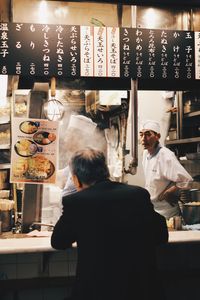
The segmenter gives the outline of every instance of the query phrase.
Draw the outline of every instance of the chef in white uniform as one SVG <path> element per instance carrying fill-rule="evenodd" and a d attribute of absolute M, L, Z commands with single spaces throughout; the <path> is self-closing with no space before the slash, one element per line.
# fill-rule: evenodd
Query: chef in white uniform
<path fill-rule="evenodd" d="M 151 196 L 151 200 L 153 204 L 156 211 L 168 219 L 172 217 L 180 214 L 180 209 L 178 204 L 179 192 L 179 187 L 185 188 L 189 188 L 189 184 L 193 179 L 180 163 L 173 152 L 159 143 L 160 136 L 160 128 L 159 123 L 153 120 L 148 120 L 143 123 L 139 133 L 141 143 L 144 149 L 143 154 L 143 158 L 142 162 L 144 171 L 145 179 L 145 187 L 149 192 Z"/>

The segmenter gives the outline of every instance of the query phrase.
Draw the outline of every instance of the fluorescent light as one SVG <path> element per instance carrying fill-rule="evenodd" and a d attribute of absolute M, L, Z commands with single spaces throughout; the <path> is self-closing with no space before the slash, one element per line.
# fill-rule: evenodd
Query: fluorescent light
<path fill-rule="evenodd" d="M 39 5 L 39 10 L 38 14 L 39 12 L 38 18 L 39 16 L 40 23 L 44 23 L 43 24 L 47 23 L 48 19 L 48 11 L 47 2 L 44 0 L 42 0 Z"/>

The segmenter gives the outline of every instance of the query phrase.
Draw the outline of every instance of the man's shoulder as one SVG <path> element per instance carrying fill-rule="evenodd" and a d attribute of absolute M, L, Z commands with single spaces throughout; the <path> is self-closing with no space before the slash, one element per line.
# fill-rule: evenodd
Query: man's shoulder
<path fill-rule="evenodd" d="M 96 195 L 106 192 L 114 193 L 122 191 L 123 192 L 127 191 L 128 192 L 133 192 L 148 193 L 148 192 L 145 188 L 141 187 L 142 186 L 128 184 L 123 182 L 119 182 L 108 180 L 104 182 L 100 182 L 85 189 L 63 197 L 63 201 L 65 201 L 70 202 L 75 200 L 76 199 L 86 196 L 90 194 L 94 194 L 95 193 Z"/>
<path fill-rule="evenodd" d="M 175 159 L 175 155 L 173 151 L 172 151 L 168 148 L 164 146 L 163 145 L 158 153 L 158 154 L 164 158 L 170 158 L 174 157 Z"/>
<path fill-rule="evenodd" d="M 110 189 L 111 194 L 112 192 L 112 191 L 117 193 L 120 192 L 124 193 L 126 192 L 132 194 L 132 193 L 136 193 L 145 196 L 145 195 L 148 196 L 149 194 L 147 190 L 145 188 L 138 185 L 132 185 L 127 183 L 121 182 L 114 182 L 116 181 L 109 183 L 108 186 Z"/>
<path fill-rule="evenodd" d="M 126 189 L 141 195 L 145 197 L 145 196 L 148 197 L 149 197 L 149 192 L 143 187 L 137 185 L 133 185 L 127 184 L 125 185 L 125 189 Z"/>
<path fill-rule="evenodd" d="M 76 194 L 80 193 L 76 191 L 70 194 L 63 195 L 62 199 L 62 203 L 65 204 L 75 203 L 74 202 L 74 200 L 78 199 L 78 196 Z"/>

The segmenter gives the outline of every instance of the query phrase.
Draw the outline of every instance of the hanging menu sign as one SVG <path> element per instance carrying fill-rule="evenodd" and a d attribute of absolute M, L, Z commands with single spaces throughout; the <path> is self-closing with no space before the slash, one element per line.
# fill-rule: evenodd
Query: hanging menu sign
<path fill-rule="evenodd" d="M 195 32 L 195 77 L 196 79 L 200 79 L 200 32 Z"/>
<path fill-rule="evenodd" d="M 74 26 L 50 25 L 13 23 L 0 23 L 0 74 L 39 76 L 57 76 L 80 77 L 80 26 Z"/>
<path fill-rule="evenodd" d="M 107 76 L 110 77 L 120 77 L 120 60 L 119 41 L 119 28 L 115 27 L 107 27 Z"/>
<path fill-rule="evenodd" d="M 106 54 L 107 50 L 106 45 L 106 28 L 104 27 L 94 27 L 94 76 L 97 77 L 106 77 Z"/>
<path fill-rule="evenodd" d="M 135 30 L 131 28 L 120 28 L 120 77 L 129 78 L 134 77 L 132 78 L 136 78 L 136 69 L 135 65 L 136 61 L 135 54 L 136 52 L 133 46 L 134 44 L 135 34 Z"/>
<path fill-rule="evenodd" d="M 148 29 L 136 29 L 136 34 L 135 45 L 136 43 L 135 51 L 136 77 L 139 78 L 162 79 L 194 79 L 194 36 L 193 32 L 189 31 L 156 30 Z"/>
<path fill-rule="evenodd" d="M 15 23 L 0 23 L 0 74 L 31 76 L 59 76 L 72 78 L 87 77 L 112 77 L 148 79 L 168 79 L 172 80 L 193 79 L 200 79 L 200 33 L 189 31 L 134 28 L 102 27 L 67 25 L 58 25 Z"/>
<path fill-rule="evenodd" d="M 93 45 L 93 27 L 87 26 L 81 26 L 81 40 L 80 44 L 81 52 L 81 76 L 86 77 L 90 77 L 94 76 L 94 72 Z"/>
<path fill-rule="evenodd" d="M 66 75 L 70 77 L 76 77 L 80 76 L 80 46 L 79 48 L 80 40 L 80 27 L 78 26 L 66 26 L 66 30 L 68 33 L 69 38 L 69 42 L 67 44 L 65 40 L 67 58 L 66 59 Z"/>

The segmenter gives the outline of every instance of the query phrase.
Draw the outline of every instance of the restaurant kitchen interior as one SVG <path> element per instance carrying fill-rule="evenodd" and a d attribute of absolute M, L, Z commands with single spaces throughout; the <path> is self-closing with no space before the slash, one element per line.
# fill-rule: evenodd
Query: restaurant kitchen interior
<path fill-rule="evenodd" d="M 155 119 L 161 124 L 161 143 L 173 151 L 181 163 L 194 179 L 189 190 L 181 190 L 180 202 L 200 202 L 200 91 L 199 87 L 200 71 L 200 34 L 200 4 L 192 0 L 189 6 L 186 0 L 179 6 L 166 1 L 166 5 L 159 1 L 132 1 L 86 1 L 48 1 L 0 0 L 0 208 L 2 240 L 18 234 L 23 237 L 33 229 L 51 230 L 61 213 L 61 196 L 62 190 L 56 183 L 56 172 L 66 166 L 65 146 L 66 129 L 72 114 L 80 114 L 91 118 L 97 125 L 97 136 L 92 144 L 98 145 L 106 154 L 112 180 L 144 186 L 144 175 L 142 169 L 142 148 L 139 142 L 139 128 L 144 119 Z M 187 218 L 188 225 L 200 224 L 200 206 L 196 205 L 193 219 Z M 29 171 L 35 165 L 43 165 L 39 175 Z M 19 170 L 25 163 L 29 165 L 26 174 L 21 177 Z M 72 259 L 67 259 L 66 265 L 77 258 L 71 252 Z M 14 166 L 18 158 L 17 172 Z"/>

